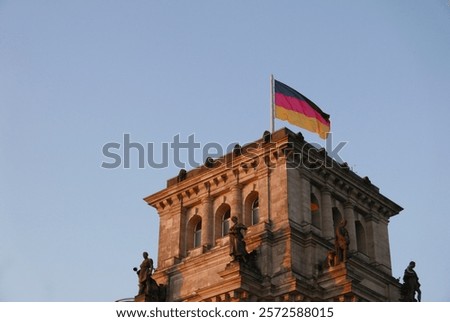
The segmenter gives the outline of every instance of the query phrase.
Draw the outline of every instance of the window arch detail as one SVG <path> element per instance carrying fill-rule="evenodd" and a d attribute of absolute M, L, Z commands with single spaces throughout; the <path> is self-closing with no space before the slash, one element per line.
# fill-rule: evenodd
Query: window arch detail
<path fill-rule="evenodd" d="M 367 255 L 367 248 L 365 231 L 363 226 L 361 222 L 356 220 L 355 225 L 356 238 L 357 246 L 356 244 L 357 248 L 358 251 Z"/>
<path fill-rule="evenodd" d="M 342 217 L 341 213 L 337 207 L 333 207 L 332 210 L 333 220 L 334 230 L 340 224 L 343 219 L 343 215 Z"/>
<path fill-rule="evenodd" d="M 222 216 L 221 223 L 221 235 L 222 237 L 228 234 L 230 226 L 231 214 L 231 209 L 228 208 Z"/>
<path fill-rule="evenodd" d="M 216 211 L 215 216 L 215 238 L 220 238 L 228 235 L 230 225 L 231 217 L 231 206 L 226 203 L 224 203 L 220 205 Z"/>
<path fill-rule="evenodd" d="M 259 223 L 259 198 L 257 198 L 253 201 L 251 209 L 251 224 L 254 225 L 258 223 Z"/>
<path fill-rule="evenodd" d="M 320 204 L 317 198 L 314 194 L 315 193 L 311 193 L 310 202 L 311 217 L 311 221 L 312 225 L 320 229 L 321 227 L 321 223 Z"/>
<path fill-rule="evenodd" d="M 189 221 L 187 226 L 186 237 L 186 246 L 187 250 L 190 250 L 201 246 L 202 222 L 202 218 L 198 215 L 194 215 Z"/>
<path fill-rule="evenodd" d="M 259 195 L 257 191 L 253 191 L 248 194 L 248 195 L 245 200 L 244 215 L 244 219 L 243 221 L 246 226 L 251 226 L 257 224 L 261 221 L 261 216 L 259 204 Z"/>

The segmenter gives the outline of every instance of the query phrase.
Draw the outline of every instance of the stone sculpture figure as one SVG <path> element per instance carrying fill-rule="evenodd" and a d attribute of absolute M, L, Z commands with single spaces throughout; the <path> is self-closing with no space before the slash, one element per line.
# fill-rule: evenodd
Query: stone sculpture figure
<path fill-rule="evenodd" d="M 335 231 L 335 246 L 336 256 L 335 265 L 336 265 L 342 262 L 346 262 L 348 257 L 348 250 L 350 241 L 348 232 L 346 228 L 345 227 L 347 223 L 347 222 L 344 218 L 339 224 L 336 228 Z"/>
<path fill-rule="evenodd" d="M 333 250 L 331 250 L 327 252 L 326 263 L 326 267 L 330 268 L 335 266 L 336 256 L 336 252 Z"/>
<path fill-rule="evenodd" d="M 232 256 L 234 260 L 246 262 L 248 258 L 248 254 L 246 248 L 246 244 L 244 240 L 244 236 L 243 231 L 247 230 L 246 226 L 238 222 L 238 218 L 234 215 L 231 219 L 233 223 L 229 230 L 230 244 L 230 256 Z"/>
<path fill-rule="evenodd" d="M 151 281 L 151 276 L 153 272 L 154 267 L 153 266 L 153 261 L 152 259 L 148 257 L 148 253 L 147 252 L 143 252 L 143 256 L 144 260 L 142 262 L 140 266 L 140 268 L 137 272 L 139 279 L 139 293 L 137 294 L 148 294 L 149 290 L 149 286 Z"/>
<path fill-rule="evenodd" d="M 417 274 L 414 269 L 416 264 L 412 260 L 407 267 L 404 272 L 403 281 L 404 282 L 401 288 L 401 301 L 410 302 L 414 302 L 421 301 L 421 293 L 419 279 Z M 416 292 L 417 294 L 417 301 L 416 298 Z"/>
<path fill-rule="evenodd" d="M 147 302 L 166 301 L 166 286 L 162 284 L 158 284 L 152 277 L 153 271 L 154 271 L 153 260 L 148 257 L 148 253 L 144 251 L 143 255 L 144 259 L 141 264 L 139 270 L 135 267 L 132 269 L 137 273 L 139 282 L 139 292 L 135 299 L 140 298 L 139 302 L 143 299 Z"/>

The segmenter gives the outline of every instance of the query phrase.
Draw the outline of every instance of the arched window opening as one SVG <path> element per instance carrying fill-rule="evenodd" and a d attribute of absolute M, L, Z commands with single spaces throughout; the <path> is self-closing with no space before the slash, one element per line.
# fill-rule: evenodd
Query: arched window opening
<path fill-rule="evenodd" d="M 196 248 L 201 246 L 201 238 L 202 224 L 201 220 L 195 225 L 193 233 L 193 248 Z"/>
<path fill-rule="evenodd" d="M 259 223 L 259 198 L 256 198 L 253 202 L 251 208 L 251 225 L 255 225 L 255 224 Z"/>
<path fill-rule="evenodd" d="M 230 226 L 230 222 L 231 214 L 230 208 L 228 208 L 225 212 L 222 217 L 222 226 L 221 235 L 222 237 L 227 235 L 229 231 Z"/>
<path fill-rule="evenodd" d="M 251 226 L 257 224 L 261 221 L 261 215 L 259 205 L 259 195 L 257 191 L 253 190 L 246 196 L 244 204 L 244 212 L 243 221 L 242 223 L 247 226 Z"/>
<path fill-rule="evenodd" d="M 365 232 L 364 228 L 360 221 L 356 221 L 355 224 L 356 238 L 357 246 L 357 250 L 362 253 L 367 254 L 367 249 Z"/>
<path fill-rule="evenodd" d="M 231 208 L 229 204 L 225 203 L 224 203 L 219 206 L 215 212 L 214 221 L 214 238 L 221 238 L 227 236 L 229 231 L 231 219 Z"/>
<path fill-rule="evenodd" d="M 337 207 L 333 207 L 332 210 L 333 218 L 334 230 L 340 224 L 343 219 L 343 218 L 340 212 Z"/>
<path fill-rule="evenodd" d="M 320 209 L 319 202 L 315 195 L 312 193 L 311 192 L 310 200 L 311 220 L 312 225 L 318 228 L 320 228 L 321 227 L 320 222 L 321 222 L 320 213 Z"/>

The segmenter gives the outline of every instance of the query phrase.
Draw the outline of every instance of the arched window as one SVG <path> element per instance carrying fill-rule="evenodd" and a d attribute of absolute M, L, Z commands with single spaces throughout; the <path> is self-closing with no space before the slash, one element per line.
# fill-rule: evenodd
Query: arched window
<path fill-rule="evenodd" d="M 221 238 L 228 235 L 229 230 L 230 226 L 231 214 L 231 209 L 230 205 L 226 203 L 222 203 L 217 209 L 215 213 L 214 226 L 214 238 Z"/>
<path fill-rule="evenodd" d="M 243 224 L 247 226 L 251 226 L 257 224 L 261 221 L 259 203 L 259 195 L 257 191 L 253 190 L 246 197 L 244 203 L 244 215 L 242 219 L 243 220 Z"/>
<path fill-rule="evenodd" d="M 332 210 L 333 218 L 334 230 L 340 224 L 343 219 L 343 218 L 338 208 L 337 207 L 333 207 Z"/>
<path fill-rule="evenodd" d="M 259 198 L 256 198 L 253 202 L 251 208 L 251 225 L 255 225 L 255 224 L 259 223 Z"/>
<path fill-rule="evenodd" d="M 320 209 L 319 202 L 315 195 L 312 192 L 311 194 L 310 201 L 311 217 L 311 221 L 312 225 L 318 228 L 320 228 L 321 227 L 320 222 L 321 221 L 320 214 Z"/>
<path fill-rule="evenodd" d="M 360 221 L 356 221 L 355 224 L 356 238 L 357 246 L 357 250 L 362 253 L 367 254 L 366 249 L 366 238 L 364 228 Z"/>
<path fill-rule="evenodd" d="M 193 235 L 193 248 L 196 248 L 201 246 L 201 236 L 202 226 L 202 222 L 200 219 L 195 226 L 194 228 Z"/>
<path fill-rule="evenodd" d="M 225 212 L 222 217 L 221 226 L 222 226 L 221 235 L 222 237 L 227 235 L 229 231 L 230 225 L 231 211 L 229 207 Z"/>

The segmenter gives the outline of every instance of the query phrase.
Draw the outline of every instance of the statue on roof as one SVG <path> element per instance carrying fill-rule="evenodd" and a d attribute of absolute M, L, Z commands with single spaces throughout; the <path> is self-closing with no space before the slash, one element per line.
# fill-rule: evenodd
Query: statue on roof
<path fill-rule="evenodd" d="M 153 261 L 152 259 L 148 257 L 148 253 L 147 252 L 143 252 L 143 256 L 144 260 L 142 262 L 140 266 L 140 269 L 134 268 L 138 275 L 139 285 L 139 295 L 148 293 L 148 286 L 154 269 L 153 265 Z"/>
<path fill-rule="evenodd" d="M 132 269 L 138 274 L 139 290 L 138 294 L 135 298 L 135 300 L 148 302 L 165 301 L 166 297 L 166 286 L 162 284 L 158 284 L 152 277 L 154 269 L 153 260 L 149 256 L 147 252 L 143 252 L 143 260 L 141 264 L 139 270 L 136 266 Z"/>
<path fill-rule="evenodd" d="M 403 280 L 403 284 L 400 291 L 401 295 L 400 301 L 409 302 L 421 302 L 421 293 L 419 279 L 417 274 L 414 269 L 416 264 L 412 260 L 407 267 L 404 272 Z M 416 292 L 417 294 L 417 300 L 416 297 Z"/>

